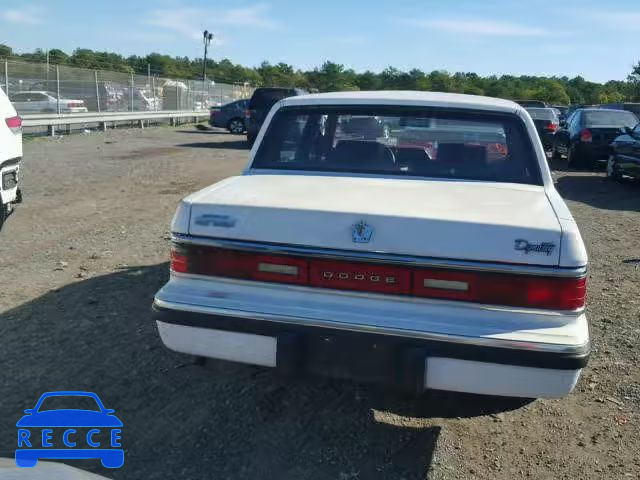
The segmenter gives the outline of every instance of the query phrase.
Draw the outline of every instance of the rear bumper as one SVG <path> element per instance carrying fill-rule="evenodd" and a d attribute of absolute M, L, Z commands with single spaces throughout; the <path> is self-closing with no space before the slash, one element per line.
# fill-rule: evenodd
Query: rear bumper
<path fill-rule="evenodd" d="M 257 314 L 250 311 L 207 309 L 155 299 L 153 313 L 163 342 L 170 349 L 183 353 L 275 368 L 286 373 L 303 374 L 317 374 L 382 384 L 416 392 L 428 389 L 437 389 L 472 393 L 532 398 L 539 397 L 556 398 L 564 396 L 572 390 L 588 360 L 590 345 L 549 345 L 547 349 L 528 342 L 505 342 L 500 339 L 485 339 L 440 335 L 408 336 L 385 328 L 360 329 L 353 325 L 313 325 L 300 319 Z"/>
<path fill-rule="evenodd" d="M 227 126 L 223 122 L 219 117 L 210 117 L 209 120 L 209 125 L 213 127 L 221 128 L 225 128 Z"/>
<path fill-rule="evenodd" d="M 21 158 L 19 157 L 0 162 L 0 204 L 7 204 L 20 203 L 22 199 L 21 193 L 19 187 L 19 169 Z"/>
<path fill-rule="evenodd" d="M 553 145 L 555 138 L 555 133 L 553 133 L 546 131 L 547 130 L 541 131 L 539 129 L 538 133 L 542 143 L 545 148 L 546 149 L 550 149 Z"/>
<path fill-rule="evenodd" d="M 594 162 L 605 162 L 613 152 L 611 145 L 605 144 L 587 143 L 579 142 L 576 147 L 576 152 L 579 156 L 581 158 L 587 161 Z"/>

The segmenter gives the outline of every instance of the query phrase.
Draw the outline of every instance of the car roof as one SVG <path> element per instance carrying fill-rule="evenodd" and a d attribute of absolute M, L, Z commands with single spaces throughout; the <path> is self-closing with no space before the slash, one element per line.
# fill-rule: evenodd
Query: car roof
<path fill-rule="evenodd" d="M 406 106 L 420 106 L 487 110 L 508 112 L 512 113 L 522 108 L 513 101 L 483 96 L 449 93 L 413 91 L 360 91 L 358 92 L 337 92 L 301 95 L 287 98 L 280 101 L 280 106 L 325 105 L 383 105 Z"/>
<path fill-rule="evenodd" d="M 608 112 L 623 112 L 634 113 L 627 110 L 610 108 L 598 108 L 590 107 L 588 108 L 580 108 L 576 109 L 585 112 L 599 112 L 603 111 Z"/>

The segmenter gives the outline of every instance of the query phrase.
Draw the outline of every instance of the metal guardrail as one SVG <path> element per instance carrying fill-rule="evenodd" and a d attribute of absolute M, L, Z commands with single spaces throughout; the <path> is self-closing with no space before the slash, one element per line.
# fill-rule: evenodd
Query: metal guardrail
<path fill-rule="evenodd" d="M 203 118 L 209 118 L 209 111 L 193 111 L 189 112 L 181 111 L 150 111 L 148 112 L 114 112 L 94 113 L 56 114 L 34 114 L 22 115 L 23 127 L 47 127 L 49 135 L 55 135 L 55 127 L 63 125 L 69 126 L 80 124 L 98 124 L 100 129 L 105 130 L 110 123 L 119 122 L 137 122 L 139 127 L 144 128 L 145 122 L 153 120 L 169 120 L 171 125 L 177 124 L 179 120 L 192 118 L 194 123 Z"/>

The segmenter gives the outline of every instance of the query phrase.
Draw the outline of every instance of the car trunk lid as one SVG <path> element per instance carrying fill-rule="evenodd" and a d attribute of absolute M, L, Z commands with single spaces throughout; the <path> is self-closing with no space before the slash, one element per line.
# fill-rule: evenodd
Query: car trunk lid
<path fill-rule="evenodd" d="M 191 195 L 184 200 L 191 208 L 188 233 L 197 236 L 332 249 L 466 260 L 558 266 L 561 228 L 542 186 L 486 182 L 321 176 L 307 175 L 248 175 L 230 179 Z"/>
<path fill-rule="evenodd" d="M 621 126 L 597 126 L 595 127 L 586 127 L 587 131 L 591 132 L 592 142 L 597 145 L 609 145 L 615 138 L 621 134 Z"/>

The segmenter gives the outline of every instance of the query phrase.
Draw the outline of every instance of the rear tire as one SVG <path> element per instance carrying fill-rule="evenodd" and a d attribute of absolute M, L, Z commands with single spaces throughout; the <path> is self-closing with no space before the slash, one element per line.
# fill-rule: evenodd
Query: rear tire
<path fill-rule="evenodd" d="M 567 161 L 567 169 L 571 169 L 576 168 L 578 160 L 576 157 L 575 149 L 572 145 L 568 145 L 567 148 L 567 155 L 566 153 Z"/>
<path fill-rule="evenodd" d="M 0 203 L 0 232 L 9 214 L 8 206 L 4 204 Z"/>
<path fill-rule="evenodd" d="M 614 161 L 613 156 L 611 156 L 608 161 L 607 163 L 606 172 L 607 177 L 612 180 L 617 182 L 621 182 L 622 180 L 622 176 L 619 171 Z"/>
<path fill-rule="evenodd" d="M 555 161 L 557 161 L 561 160 L 561 154 L 558 152 L 556 147 L 556 143 L 554 142 L 552 145 L 552 152 L 551 159 Z"/>
<path fill-rule="evenodd" d="M 239 118 L 232 118 L 228 123 L 227 128 L 231 133 L 236 134 L 242 134 L 245 130 L 245 125 L 243 120 Z"/>

